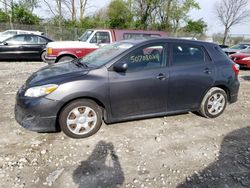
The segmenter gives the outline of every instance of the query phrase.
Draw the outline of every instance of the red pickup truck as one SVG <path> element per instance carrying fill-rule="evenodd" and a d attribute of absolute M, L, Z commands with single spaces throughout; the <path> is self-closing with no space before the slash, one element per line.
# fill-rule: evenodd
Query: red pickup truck
<path fill-rule="evenodd" d="M 129 39 L 154 38 L 152 37 L 165 37 L 167 36 L 165 32 L 159 31 L 132 30 L 105 29 L 90 29 L 85 31 L 78 41 L 62 41 L 47 43 L 46 50 L 47 54 L 45 58 L 47 63 L 53 63 L 72 60 L 76 58 L 82 57 L 93 51 L 101 46 L 117 41 Z"/>

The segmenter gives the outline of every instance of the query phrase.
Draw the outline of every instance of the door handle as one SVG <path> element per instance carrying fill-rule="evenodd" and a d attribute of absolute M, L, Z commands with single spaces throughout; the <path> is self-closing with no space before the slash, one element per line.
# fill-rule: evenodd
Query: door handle
<path fill-rule="evenodd" d="M 160 80 L 164 80 L 168 77 L 164 75 L 165 74 L 160 73 L 156 78 Z"/>
<path fill-rule="evenodd" d="M 209 74 L 211 74 L 211 72 L 209 68 L 205 68 L 204 71 L 204 73 Z"/>

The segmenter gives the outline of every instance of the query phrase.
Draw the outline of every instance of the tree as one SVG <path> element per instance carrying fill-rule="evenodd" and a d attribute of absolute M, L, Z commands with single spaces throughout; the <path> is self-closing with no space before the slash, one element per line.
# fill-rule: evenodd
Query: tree
<path fill-rule="evenodd" d="M 188 16 L 188 12 L 193 9 L 200 9 L 199 4 L 194 0 L 176 0 L 172 1 L 172 2 L 170 18 L 173 25 L 173 31 L 177 36 L 178 30 L 182 21 L 187 21 L 189 17 Z"/>
<path fill-rule="evenodd" d="M 83 20 L 85 11 L 87 4 L 88 0 L 80 0 L 80 21 Z"/>
<path fill-rule="evenodd" d="M 193 9 L 198 9 L 200 8 L 198 3 L 194 0 L 159 0 L 156 10 L 156 15 L 158 23 L 159 29 L 164 29 L 170 32 L 172 31 L 176 36 L 178 32 L 178 31 L 181 27 L 182 23 L 186 23 L 189 19 L 188 13 Z"/>
<path fill-rule="evenodd" d="M 18 3 L 19 5 L 23 7 L 28 11 L 31 13 L 33 13 L 34 9 L 39 7 L 38 3 L 39 5 L 39 0 L 20 0 Z"/>
<path fill-rule="evenodd" d="M 112 0 L 107 9 L 107 14 L 109 21 L 109 26 L 112 28 L 128 28 L 130 24 L 131 20 L 130 14 L 129 12 L 129 8 L 127 4 L 122 0 Z"/>
<path fill-rule="evenodd" d="M 136 18 L 136 27 L 140 29 L 146 29 L 148 28 L 150 15 L 155 11 L 158 6 L 158 5 L 161 0 L 134 0 L 133 2 L 133 6 Z"/>
<path fill-rule="evenodd" d="M 37 16 L 33 14 L 22 5 L 16 4 L 14 4 L 12 10 L 12 18 L 14 23 L 25 24 L 33 25 L 38 24 L 39 24 L 40 20 L 41 19 Z"/>
<path fill-rule="evenodd" d="M 232 27 L 236 25 L 244 22 L 244 21 L 248 20 L 250 15 L 250 10 L 246 7 L 248 7 L 248 1 L 250 0 L 221 0 L 220 2 L 215 5 L 215 12 L 220 22 L 224 27 L 224 32 L 223 41 L 223 45 L 224 43 L 225 45 L 228 34 L 228 33 L 231 28 Z"/>
<path fill-rule="evenodd" d="M 194 36 L 192 37 L 195 37 L 195 35 L 200 34 L 204 34 L 205 30 L 206 32 L 207 24 L 201 19 L 200 19 L 196 21 L 190 20 L 188 21 L 187 24 L 184 29 L 185 32 L 194 33 Z"/>
<path fill-rule="evenodd" d="M 0 23 L 4 23 L 9 21 L 9 16 L 4 10 L 3 12 L 0 8 Z"/>

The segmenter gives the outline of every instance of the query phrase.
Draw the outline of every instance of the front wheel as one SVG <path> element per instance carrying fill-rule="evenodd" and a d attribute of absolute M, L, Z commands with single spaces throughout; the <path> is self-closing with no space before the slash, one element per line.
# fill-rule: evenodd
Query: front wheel
<path fill-rule="evenodd" d="M 46 55 L 46 51 L 43 51 L 41 54 L 41 58 L 43 62 L 46 62 L 46 57 L 45 59 Z"/>
<path fill-rule="evenodd" d="M 70 56 L 64 56 L 60 58 L 59 58 L 57 62 L 69 62 L 75 59 L 74 57 Z"/>
<path fill-rule="evenodd" d="M 102 113 L 101 109 L 94 101 L 85 99 L 81 99 L 73 101 L 64 107 L 59 116 L 59 123 L 62 130 L 66 135 L 72 138 L 85 138 L 90 136 L 94 134 L 100 129 L 102 122 Z"/>
<path fill-rule="evenodd" d="M 207 118 L 215 118 L 222 114 L 226 107 L 227 103 L 227 95 L 225 91 L 217 87 L 214 87 L 210 89 L 204 97 L 200 106 L 200 108 L 199 113 L 203 116 Z"/>

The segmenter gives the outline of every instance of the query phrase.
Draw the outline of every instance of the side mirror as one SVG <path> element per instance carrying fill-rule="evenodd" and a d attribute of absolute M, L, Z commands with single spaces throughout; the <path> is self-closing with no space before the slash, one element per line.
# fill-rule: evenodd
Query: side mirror
<path fill-rule="evenodd" d="M 0 43 L 4 44 L 2 45 L 8 45 L 8 43 L 4 41 Z"/>
<path fill-rule="evenodd" d="M 113 67 L 114 71 L 119 72 L 126 72 L 128 67 L 127 63 L 122 63 L 124 64 L 118 64 Z"/>

